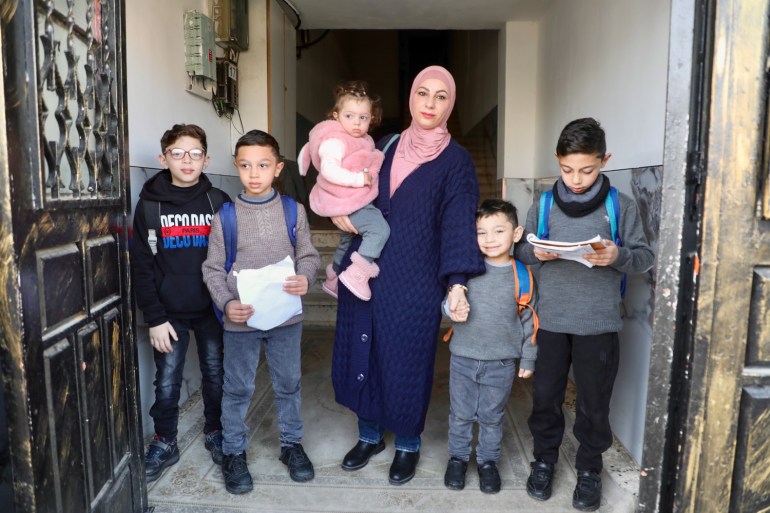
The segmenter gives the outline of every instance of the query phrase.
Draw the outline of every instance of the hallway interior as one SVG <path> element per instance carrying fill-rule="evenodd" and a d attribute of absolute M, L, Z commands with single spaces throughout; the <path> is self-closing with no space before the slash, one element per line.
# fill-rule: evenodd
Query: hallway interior
<path fill-rule="evenodd" d="M 357 439 L 355 415 L 335 402 L 330 377 L 333 330 L 307 329 L 303 337 L 303 414 L 305 435 L 302 443 L 315 467 L 316 478 L 307 484 L 298 484 L 290 480 L 285 466 L 278 461 L 279 448 L 272 390 L 264 360 L 260 362 L 256 389 L 247 420 L 252 429 L 247 457 L 256 488 L 251 493 L 239 496 L 225 492 L 221 469 L 213 464 L 203 444 L 202 402 L 198 391 L 185 403 L 180 414 L 179 433 L 180 461 L 148 487 L 149 502 L 155 513 L 334 512 L 384 513 L 405 512 L 540 512 L 572 511 L 571 498 L 576 479 L 573 466 L 576 444 L 571 432 L 575 391 L 569 390 L 565 408 L 567 428 L 555 479 L 553 497 L 541 504 L 529 498 L 525 489 L 532 443 L 526 423 L 531 400 L 529 383 L 516 380 L 506 410 L 502 455 L 499 464 L 503 485 L 501 493 L 486 496 L 479 491 L 475 463 L 469 464 L 467 485 L 464 491 L 450 491 L 443 486 L 443 476 L 448 456 L 446 450 L 448 404 L 448 348 L 441 342 L 438 349 L 433 394 L 423 439 L 420 462 L 414 479 L 401 487 L 388 485 L 387 474 L 393 454 L 392 435 L 386 434 L 387 449 L 359 472 L 345 472 L 340 467 L 341 458 Z M 599 512 L 634 512 L 640 469 L 617 441 L 605 454 L 603 480 L 604 494 Z"/>

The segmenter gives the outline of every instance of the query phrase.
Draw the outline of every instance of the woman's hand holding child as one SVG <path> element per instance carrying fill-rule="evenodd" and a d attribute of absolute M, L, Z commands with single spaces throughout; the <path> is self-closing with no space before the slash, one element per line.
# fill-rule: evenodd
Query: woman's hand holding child
<path fill-rule="evenodd" d="M 448 296 L 448 304 L 451 320 L 455 322 L 463 322 L 467 321 L 470 309 L 470 307 L 465 294 L 465 289 L 460 286 L 455 286 L 450 289 Z"/>

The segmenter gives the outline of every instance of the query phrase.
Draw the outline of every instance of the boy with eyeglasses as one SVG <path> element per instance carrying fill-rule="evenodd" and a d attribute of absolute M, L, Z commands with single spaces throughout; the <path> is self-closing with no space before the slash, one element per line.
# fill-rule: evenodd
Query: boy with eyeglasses
<path fill-rule="evenodd" d="M 145 182 L 135 209 L 132 248 L 133 287 L 136 292 L 136 303 L 149 327 L 149 337 L 156 366 L 155 382 L 155 401 L 149 412 L 154 421 L 155 435 L 145 455 L 145 474 L 148 483 L 157 479 L 163 470 L 179 461 L 179 451 L 176 443 L 180 393 L 186 354 L 192 329 L 195 335 L 202 377 L 202 396 L 204 404 L 204 443 L 216 465 L 222 462 L 221 406 L 223 379 L 223 331 L 212 307 L 211 298 L 202 278 L 201 266 L 207 256 L 208 242 L 212 219 L 222 204 L 231 200 L 227 194 L 213 186 L 203 172 L 209 162 L 206 134 L 202 128 L 192 124 L 176 124 L 161 137 L 161 154 L 157 157 L 164 169 Z"/>

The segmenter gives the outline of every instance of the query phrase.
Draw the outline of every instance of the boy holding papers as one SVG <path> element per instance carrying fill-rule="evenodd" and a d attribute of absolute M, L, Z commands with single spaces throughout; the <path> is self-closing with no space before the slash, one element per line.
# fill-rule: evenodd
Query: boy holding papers
<path fill-rule="evenodd" d="M 235 201 L 237 228 L 237 253 L 230 272 L 225 271 L 226 253 L 220 216 L 213 217 L 208 254 L 203 266 L 203 278 L 215 303 L 224 313 L 224 383 L 222 404 L 223 450 L 224 456 L 222 466 L 227 491 L 234 494 L 247 493 L 253 489 L 252 479 L 247 466 L 248 427 L 245 418 L 253 392 L 260 350 L 264 346 L 274 392 L 281 444 L 280 461 L 288 466 L 290 476 L 294 481 L 303 482 L 313 479 L 314 469 L 301 444 L 303 424 L 300 414 L 301 398 L 300 342 L 302 313 L 291 315 L 273 327 L 261 329 L 254 328 L 263 312 L 273 310 L 274 300 L 263 298 L 259 304 L 242 304 L 238 289 L 238 273 L 279 264 L 290 256 L 296 272 L 286 278 L 279 293 L 301 296 L 306 294 L 320 267 L 320 258 L 312 243 L 306 214 L 301 205 L 297 205 L 296 247 L 289 237 L 280 195 L 272 187 L 273 180 L 282 170 L 278 143 L 270 134 L 253 129 L 241 137 L 235 145 L 234 163 L 244 188 Z"/>
<path fill-rule="evenodd" d="M 563 402 L 571 364 L 578 396 L 574 432 L 579 444 L 575 464 L 578 476 L 577 485 L 573 494 L 573 507 L 582 511 L 595 511 L 601 503 L 602 453 L 612 445 L 613 436 L 609 421 L 609 406 L 619 361 L 618 332 L 624 327 L 621 315 L 621 284 L 625 273 L 643 273 L 652 267 L 654 257 L 642 228 L 642 222 L 635 202 L 625 194 L 618 194 L 619 212 L 616 229 L 623 246 L 616 245 L 612 238 L 610 218 L 605 203 L 610 190 L 609 178 L 600 172 L 612 155 L 606 151 L 605 132 L 595 119 L 585 118 L 570 122 L 561 132 L 555 151 L 562 177 L 554 183 L 548 223 L 549 240 L 564 242 L 586 241 L 599 234 L 605 247 L 583 257 L 591 267 L 527 244 L 518 247 L 517 258 L 528 264 L 541 263 L 538 286 L 539 349 L 533 386 L 533 410 L 528 422 L 534 441 L 534 460 L 527 484 L 528 495 L 539 500 L 547 500 L 551 494 L 553 473 L 564 431 Z M 528 211 L 526 230 L 537 234 L 541 203 L 537 200 Z"/>

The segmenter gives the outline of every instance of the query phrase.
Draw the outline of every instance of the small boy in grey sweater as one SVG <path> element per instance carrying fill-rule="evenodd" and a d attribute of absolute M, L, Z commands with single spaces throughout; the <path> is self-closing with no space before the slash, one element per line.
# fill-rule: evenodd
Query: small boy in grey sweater
<path fill-rule="evenodd" d="M 625 273 L 643 273 L 653 265 L 654 255 L 647 242 L 638 208 L 633 199 L 611 188 L 608 177 L 600 172 L 612 155 L 607 151 L 604 131 L 595 119 L 583 118 L 568 123 L 562 131 L 555 152 L 562 176 L 556 181 L 551 192 L 553 201 L 549 208 L 547 196 L 533 203 L 527 215 L 526 230 L 532 233 L 544 233 L 547 226 L 551 241 L 574 242 L 587 240 L 599 234 L 605 247 L 584 257 L 591 267 L 524 244 L 517 248 L 516 257 L 528 264 L 541 263 L 538 275 L 540 328 L 538 335 L 539 354 L 532 393 L 533 409 L 528 422 L 533 439 L 535 460 L 527 484 L 527 493 L 534 499 L 547 500 L 551 495 L 554 466 L 557 461 L 565 427 L 562 410 L 570 365 L 576 387 L 576 416 L 573 431 L 579 443 L 576 456 L 577 484 L 573 494 L 573 508 L 583 511 L 593 511 L 599 508 L 601 500 L 602 453 L 612 445 L 613 436 L 609 421 L 609 407 L 619 362 L 618 332 L 623 328 L 621 284 Z M 616 224 L 620 245 L 613 241 L 612 224 Z M 537 229 L 542 221 L 544 230 Z"/>
<path fill-rule="evenodd" d="M 485 200 L 476 212 L 478 246 L 485 257 L 486 273 L 469 280 L 467 288 L 467 302 L 462 302 L 451 312 L 446 301 L 443 306 L 444 314 L 453 321 L 452 336 L 449 348 L 451 352 L 450 371 L 450 406 L 448 448 L 450 457 L 445 474 L 445 487 L 459 491 L 464 488 L 466 471 L 472 448 L 473 424 L 478 421 L 479 429 L 476 456 L 481 491 L 485 493 L 498 493 L 501 485 L 497 464 L 500 452 L 504 411 L 516 373 L 516 360 L 520 359 L 518 377 L 527 379 L 533 375 L 538 348 L 534 345 L 535 325 L 532 307 L 519 310 L 517 302 L 514 268 L 515 264 L 510 256 L 513 245 L 521 239 L 524 227 L 519 226 L 515 207 L 504 200 Z M 530 279 L 529 292 L 531 296 L 530 305 L 534 305 L 534 285 Z M 520 283 L 525 277 L 519 276 Z"/>

